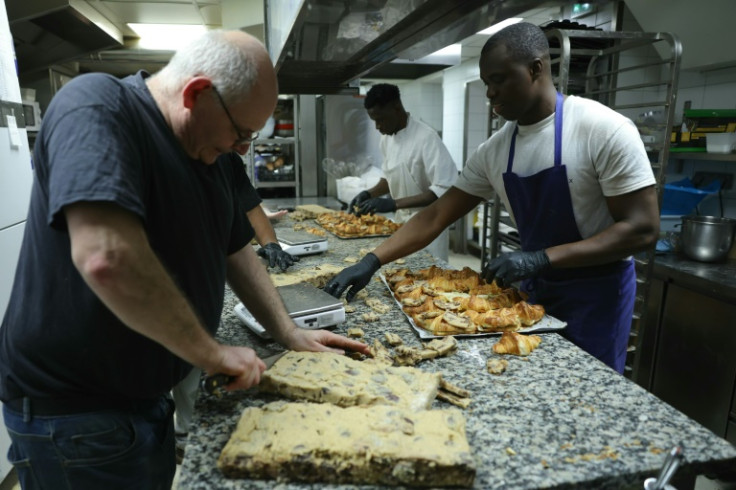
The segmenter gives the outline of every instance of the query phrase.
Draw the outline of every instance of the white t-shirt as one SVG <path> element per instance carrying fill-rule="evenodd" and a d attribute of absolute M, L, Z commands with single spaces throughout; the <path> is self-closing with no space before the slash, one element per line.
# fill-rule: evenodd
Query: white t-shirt
<path fill-rule="evenodd" d="M 566 168 L 575 219 L 582 238 L 588 238 L 611 226 L 614 222 L 606 206 L 605 197 L 621 195 L 655 184 L 652 168 L 637 129 L 628 118 L 593 100 L 574 96 L 567 96 L 563 106 L 562 156 L 561 162 Z M 455 186 L 467 193 L 490 200 L 495 189 L 513 218 L 513 213 L 506 194 L 502 176 L 506 172 L 511 138 L 517 122 L 510 121 L 481 145 L 469 158 Z M 554 165 L 554 113 L 540 122 L 525 126 L 519 125 L 512 171 L 522 177 L 533 175 Z"/>
<path fill-rule="evenodd" d="M 407 126 L 393 135 L 381 135 L 380 148 L 383 159 L 382 170 L 389 186 L 391 196 L 395 199 L 407 197 L 431 190 L 438 197 L 445 193 L 456 181 L 458 173 L 457 167 L 436 131 L 428 125 L 409 116 L 407 122 Z"/>

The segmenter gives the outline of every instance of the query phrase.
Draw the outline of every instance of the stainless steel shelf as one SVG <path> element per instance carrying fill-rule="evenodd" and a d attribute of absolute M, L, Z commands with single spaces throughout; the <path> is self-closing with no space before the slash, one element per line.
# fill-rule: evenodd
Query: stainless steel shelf
<path fill-rule="evenodd" d="M 271 138 L 257 139 L 253 141 L 252 145 L 265 144 L 292 144 L 296 141 L 294 137 L 284 137 L 282 138 Z"/>
<path fill-rule="evenodd" d="M 696 152 L 687 152 L 683 153 L 673 152 L 670 149 L 669 157 L 676 160 L 699 160 L 722 161 L 736 161 L 736 153 L 718 153 Z"/>
<path fill-rule="evenodd" d="M 255 183 L 255 188 L 276 188 L 291 187 L 295 187 L 296 183 L 295 181 L 272 181 L 274 182 L 266 181 L 259 181 Z"/>

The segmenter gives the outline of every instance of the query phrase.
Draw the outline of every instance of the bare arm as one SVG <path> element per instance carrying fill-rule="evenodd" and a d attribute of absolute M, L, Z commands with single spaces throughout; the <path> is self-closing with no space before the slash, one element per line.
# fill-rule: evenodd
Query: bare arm
<path fill-rule="evenodd" d="M 565 268 L 580 267 L 608 263 L 628 256 L 651 247 L 656 242 L 659 232 L 659 212 L 656 192 L 653 185 L 624 195 L 606 198 L 608 208 L 615 222 L 612 226 L 593 236 L 577 242 L 551 247 L 546 250 L 552 268 Z"/>
<path fill-rule="evenodd" d="M 381 178 L 378 183 L 371 188 L 367 190 L 371 197 L 378 197 L 389 193 L 389 189 L 387 181 L 385 178 Z"/>
<path fill-rule="evenodd" d="M 430 190 L 429 190 L 420 194 L 404 197 L 406 198 L 395 199 L 397 209 L 408 208 L 421 207 L 425 207 L 437 200 L 436 194 Z"/>
<path fill-rule="evenodd" d="M 139 333 L 163 345 L 174 354 L 208 371 L 219 370 L 226 354 L 222 351 L 225 347 L 216 342 L 200 323 L 191 306 L 168 274 L 151 248 L 144 230 L 137 216 L 112 203 L 79 203 L 68 206 L 64 209 L 69 231 L 73 262 L 85 281 L 98 297 L 125 325 Z"/>
<path fill-rule="evenodd" d="M 376 248 L 373 252 L 382 264 L 386 264 L 392 261 L 410 254 L 423 248 L 434 240 L 441 232 L 455 221 L 473 209 L 482 199 L 467 193 L 453 186 L 444 194 L 414 216 L 389 238 Z"/>
<path fill-rule="evenodd" d="M 257 242 L 262 246 L 268 243 L 277 243 L 277 237 L 268 217 L 261 206 L 259 205 L 253 208 L 246 213 L 248 220 L 254 229 Z"/>
<path fill-rule="evenodd" d="M 346 349 L 368 354 L 368 346 L 364 344 L 324 330 L 310 330 L 298 328 L 288 314 L 281 298 L 271 281 L 265 268 L 260 262 L 252 247 L 247 246 L 228 257 L 228 283 L 237 296 L 258 321 L 272 336 L 278 343 L 292 350 L 307 351 L 330 351 L 342 353 Z"/>

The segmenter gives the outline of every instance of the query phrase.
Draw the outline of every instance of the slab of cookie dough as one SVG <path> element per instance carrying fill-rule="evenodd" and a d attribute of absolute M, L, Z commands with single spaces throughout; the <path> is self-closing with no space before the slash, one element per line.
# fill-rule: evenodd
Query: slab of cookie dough
<path fill-rule="evenodd" d="M 258 389 L 263 392 L 278 394 L 291 399 L 328 403 L 345 407 L 359 405 L 373 406 L 378 405 L 389 405 L 402 406 L 414 410 L 428 409 L 437 395 L 441 377 L 439 373 L 431 373 L 409 367 L 394 367 L 381 364 L 356 361 L 345 356 L 329 352 L 297 352 L 291 351 L 278 360 L 274 365 L 263 373 Z"/>
<path fill-rule="evenodd" d="M 465 420 L 461 412 L 455 409 L 413 411 L 395 406 L 355 407 L 342 408 L 327 404 L 275 402 L 264 406 L 246 408 L 235 430 L 218 459 L 218 466 L 225 476 L 232 478 L 272 479 L 317 482 L 435 487 L 454 486 L 471 487 L 475 476 L 474 462 L 465 433 Z"/>

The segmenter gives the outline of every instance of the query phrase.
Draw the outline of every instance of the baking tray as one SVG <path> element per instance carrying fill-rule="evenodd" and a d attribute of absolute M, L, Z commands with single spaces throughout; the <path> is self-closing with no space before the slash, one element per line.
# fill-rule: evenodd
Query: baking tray
<path fill-rule="evenodd" d="M 326 227 L 315 219 L 315 223 L 323 229 L 335 236 L 335 237 L 346 240 L 352 239 L 373 238 L 388 237 L 392 236 L 393 232 L 389 233 L 379 234 L 374 234 L 357 236 L 349 235 L 342 235 Z"/>
<path fill-rule="evenodd" d="M 321 225 L 323 229 L 324 229 L 336 237 L 343 240 L 359 239 L 368 238 L 372 238 L 389 237 L 393 234 L 376 234 L 356 236 L 348 235 L 349 236 L 343 235 L 338 234 L 330 230 Z"/>
<path fill-rule="evenodd" d="M 537 323 L 529 327 L 525 327 L 519 330 L 515 330 L 516 333 L 527 334 L 560 331 L 566 327 L 567 323 L 553 317 L 545 313 L 544 317 Z M 395 297 L 384 275 L 379 273 L 380 278 L 390 294 L 392 298 L 418 336 L 422 339 L 433 339 L 447 337 L 442 335 L 436 335 L 416 325 L 411 317 L 405 313 L 400 303 Z M 453 334 L 454 337 L 459 338 L 466 337 L 470 338 L 496 336 L 500 336 L 504 332 L 481 332 L 483 333 L 463 334 Z"/>

